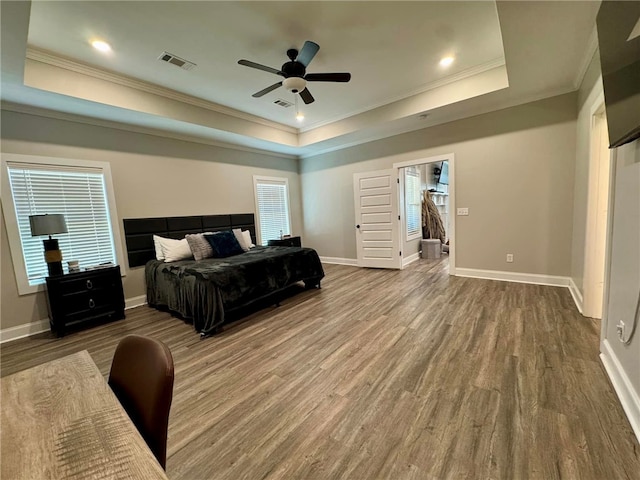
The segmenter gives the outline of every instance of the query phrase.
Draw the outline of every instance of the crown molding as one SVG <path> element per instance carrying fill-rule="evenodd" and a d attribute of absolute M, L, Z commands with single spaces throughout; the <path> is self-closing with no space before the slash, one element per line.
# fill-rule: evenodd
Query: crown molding
<path fill-rule="evenodd" d="M 235 144 L 212 140 L 201 137 L 181 134 L 179 133 L 113 121 L 89 117 L 21 104 L 4 101 L 0 101 L 0 110 L 26 114 L 84 124 L 143 134 L 212 146 L 227 149 L 287 159 L 299 159 L 297 155 L 282 153 L 243 146 Z"/>
<path fill-rule="evenodd" d="M 188 95 L 147 82 L 111 72 L 74 61 L 47 51 L 28 46 L 25 58 L 64 69 L 116 84 L 154 94 L 169 99 L 188 104 L 272 128 L 289 133 L 297 134 L 299 129 L 243 112 L 195 97 Z"/>
<path fill-rule="evenodd" d="M 573 86 L 575 90 L 579 89 L 590 64 L 598 47 L 598 40 L 596 27 L 595 24 L 588 39 L 586 48 L 585 49 L 575 78 L 573 82 Z"/>
<path fill-rule="evenodd" d="M 364 113 L 383 106 L 406 99 L 419 94 L 483 73 L 492 69 L 505 65 L 505 61 L 504 57 L 500 57 L 484 63 L 461 71 L 454 74 L 423 85 L 418 88 L 401 95 L 387 98 L 365 108 L 355 110 L 339 116 L 333 117 L 328 120 L 311 124 L 304 127 L 299 130 L 302 133 L 360 114 Z"/>
<path fill-rule="evenodd" d="M 48 51 L 28 46 L 26 53 L 26 58 L 116 84 L 132 88 L 173 100 L 192 105 L 283 131 L 296 134 L 309 131 L 404 99 L 459 81 L 498 67 L 506 64 L 503 56 L 429 83 L 399 96 L 389 97 L 374 104 L 324 121 L 311 124 L 299 129 L 275 122 L 195 97 L 188 95 L 144 81 L 87 65 L 53 53 Z"/>
<path fill-rule="evenodd" d="M 500 102 L 498 105 L 467 115 L 450 117 L 440 120 L 435 120 L 430 117 L 426 122 L 405 126 L 391 130 L 387 130 L 384 134 L 375 134 L 353 141 L 318 149 L 310 152 L 300 154 L 299 159 L 304 160 L 311 159 L 317 156 L 342 150 L 368 143 L 419 130 L 426 129 L 440 125 L 478 116 L 542 100 L 575 92 L 572 87 L 560 87 L 562 88 L 553 89 L 519 98 Z"/>

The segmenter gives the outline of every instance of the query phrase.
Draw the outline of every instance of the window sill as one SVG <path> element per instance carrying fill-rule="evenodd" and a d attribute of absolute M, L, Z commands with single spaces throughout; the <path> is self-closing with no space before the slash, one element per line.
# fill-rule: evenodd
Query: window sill
<path fill-rule="evenodd" d="M 45 283 L 34 285 L 22 285 L 18 284 L 18 296 L 30 295 L 35 294 L 41 292 L 45 292 Z"/>

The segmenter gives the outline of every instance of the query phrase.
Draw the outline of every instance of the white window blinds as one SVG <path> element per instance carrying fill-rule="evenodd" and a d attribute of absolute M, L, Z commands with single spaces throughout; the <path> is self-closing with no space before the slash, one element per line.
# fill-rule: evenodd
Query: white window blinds
<path fill-rule="evenodd" d="M 412 237 L 421 236 L 421 207 L 420 184 L 420 174 L 418 170 L 413 168 L 405 168 L 405 205 L 406 227 L 406 235 L 408 241 Z"/>
<path fill-rule="evenodd" d="M 9 179 L 29 285 L 44 283 L 44 279 L 47 275 L 47 269 L 43 254 L 43 237 L 31 237 L 29 216 L 37 214 L 64 214 L 69 233 L 53 235 L 59 242 L 65 268 L 67 260 L 78 260 L 81 267 L 86 267 L 106 262 L 116 263 L 116 258 L 103 172 L 98 169 L 7 163 Z"/>
<path fill-rule="evenodd" d="M 290 235 L 290 221 L 288 195 L 288 184 L 286 179 L 265 178 L 255 177 L 254 182 L 259 224 L 260 238 L 262 245 L 266 245 L 268 240 L 280 238 L 280 235 Z"/>

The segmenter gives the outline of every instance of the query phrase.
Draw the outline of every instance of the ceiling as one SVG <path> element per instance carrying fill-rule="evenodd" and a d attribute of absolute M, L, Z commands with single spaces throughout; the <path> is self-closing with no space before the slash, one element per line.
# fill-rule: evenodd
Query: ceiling
<path fill-rule="evenodd" d="M 599 2 L 189 2 L 44 1 L 40 2 L 2 2 L 2 108 L 15 109 L 30 107 L 83 117 L 83 121 L 107 122 L 205 142 L 220 142 L 289 155 L 307 156 L 548 96 L 575 90 L 595 49 L 594 24 Z M 279 69 L 287 59 L 286 49 L 300 48 L 306 39 L 320 44 L 320 50 L 307 69 L 311 72 L 352 72 L 351 83 L 313 83 L 308 85 L 317 101 L 299 107 L 306 117 L 301 124 L 295 120 L 295 107 L 284 108 L 273 103 L 278 99 L 294 101 L 294 95 L 280 88 L 258 99 L 250 95 L 282 79 L 275 75 L 236 64 L 242 58 Z M 197 67 L 187 71 L 158 60 L 164 50 L 195 63 Z M 90 40 L 101 39 L 112 45 L 112 51 L 104 55 L 90 46 Z M 439 65 L 440 58 L 453 55 L 456 61 L 446 69 Z"/>

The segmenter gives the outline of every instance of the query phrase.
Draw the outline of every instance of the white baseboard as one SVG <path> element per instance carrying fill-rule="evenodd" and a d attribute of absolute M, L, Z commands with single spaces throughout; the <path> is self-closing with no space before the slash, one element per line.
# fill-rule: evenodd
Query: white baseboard
<path fill-rule="evenodd" d="M 0 330 L 0 344 L 10 341 L 26 337 L 44 332 L 50 330 L 49 322 L 49 318 L 41 320 Z"/>
<path fill-rule="evenodd" d="M 336 257 L 325 257 L 321 256 L 319 257 L 322 263 L 333 264 L 345 265 L 352 266 L 358 266 L 357 259 L 353 259 Z"/>
<path fill-rule="evenodd" d="M 134 297 L 125 300 L 125 310 L 144 305 L 147 303 L 146 299 L 146 295 L 142 295 Z"/>
<path fill-rule="evenodd" d="M 583 296 L 572 278 L 569 278 L 569 288 L 571 295 L 578 310 L 583 315 Z"/>
<path fill-rule="evenodd" d="M 420 258 L 420 256 L 419 252 L 417 252 L 407 257 L 403 257 L 402 266 L 403 268 L 408 265 L 416 261 Z"/>
<path fill-rule="evenodd" d="M 499 271 L 462 268 L 456 268 L 456 276 L 475 278 L 531 284 L 568 287 L 570 279 L 566 277 L 547 275 Z"/>
<path fill-rule="evenodd" d="M 626 373 L 620 364 L 608 340 L 605 338 L 601 344 L 601 350 L 600 358 L 629 421 L 638 441 L 640 441 L 640 398 L 638 394 L 634 389 Z"/>
<path fill-rule="evenodd" d="M 49 320 L 48 318 L 33 322 L 24 324 L 0 330 L 0 344 L 10 341 L 15 340 L 44 332 L 50 330 Z M 125 310 L 146 304 L 146 295 L 140 295 L 142 296 L 133 297 L 125 300 Z"/>

